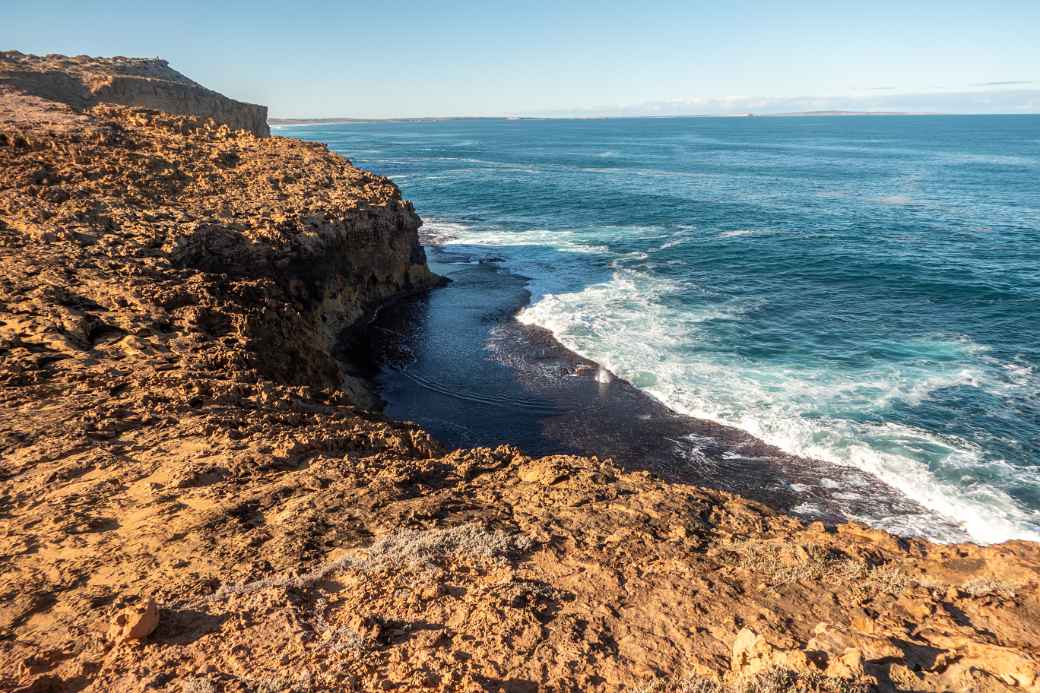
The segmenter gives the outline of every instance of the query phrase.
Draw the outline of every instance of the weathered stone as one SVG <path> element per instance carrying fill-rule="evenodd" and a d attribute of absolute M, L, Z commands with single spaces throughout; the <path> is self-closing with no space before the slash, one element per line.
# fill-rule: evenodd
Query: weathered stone
<path fill-rule="evenodd" d="M 118 643 L 130 640 L 142 640 L 146 638 L 155 630 L 159 623 L 159 610 L 154 600 L 149 599 L 141 603 L 125 608 L 117 614 L 110 624 L 108 632 L 109 638 Z"/>
<path fill-rule="evenodd" d="M 207 117 L 233 128 L 245 130 L 261 137 L 270 136 L 266 107 L 233 100 L 198 84 L 171 68 L 164 59 L 94 58 L 70 63 L 51 56 L 32 56 L 11 51 L 0 53 L 0 89 L 11 88 L 24 93 L 66 104 L 80 112 L 99 104 L 111 104 L 151 109 L 173 114 Z"/>

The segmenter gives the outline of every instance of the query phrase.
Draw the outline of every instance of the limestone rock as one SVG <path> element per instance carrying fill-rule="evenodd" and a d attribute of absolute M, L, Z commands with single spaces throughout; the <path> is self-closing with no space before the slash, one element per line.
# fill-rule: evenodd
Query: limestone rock
<path fill-rule="evenodd" d="M 830 660 L 825 671 L 826 675 L 833 678 L 844 679 L 855 679 L 863 676 L 865 672 L 863 665 L 863 653 L 859 650 L 855 648 L 848 648 L 841 656 Z"/>
<path fill-rule="evenodd" d="M 130 640 L 142 640 L 146 638 L 155 630 L 159 623 L 159 610 L 154 600 L 148 599 L 142 603 L 128 607 L 120 611 L 111 622 L 108 632 L 109 638 L 118 643 Z"/>
<path fill-rule="evenodd" d="M 0 52 L 0 90 L 9 87 L 28 94 L 68 105 L 79 112 L 100 104 L 113 104 L 151 109 L 173 114 L 206 117 L 232 128 L 245 130 L 260 137 L 270 136 L 266 107 L 237 101 L 202 86 L 172 69 L 166 61 L 159 59 L 99 58 L 25 55 L 14 51 Z"/>
<path fill-rule="evenodd" d="M 810 663 L 805 653 L 799 650 L 783 649 L 775 646 L 746 626 L 738 634 L 732 647 L 731 670 L 734 674 L 745 675 L 754 674 L 772 667 L 781 667 L 797 671 L 804 671 L 810 669 Z"/>
<path fill-rule="evenodd" d="M 550 459 L 543 459 L 529 463 L 522 467 L 518 474 L 521 481 L 529 483 L 536 483 L 547 486 L 555 484 L 563 480 L 567 477 L 567 471 L 560 465 L 555 463 Z"/>

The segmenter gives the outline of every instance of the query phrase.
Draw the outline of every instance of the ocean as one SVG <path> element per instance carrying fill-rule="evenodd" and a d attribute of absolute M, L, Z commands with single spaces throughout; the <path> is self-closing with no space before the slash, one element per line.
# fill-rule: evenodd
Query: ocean
<path fill-rule="evenodd" d="M 437 247 L 430 260 L 468 293 L 443 288 L 436 319 L 451 321 L 452 306 L 475 305 L 496 291 L 511 293 L 498 324 L 545 329 L 565 348 L 602 366 L 596 381 L 622 380 L 678 414 L 745 432 L 788 455 L 820 462 L 814 482 L 786 479 L 789 495 L 814 485 L 846 505 L 842 514 L 909 535 L 987 543 L 1013 539 L 1040 540 L 1040 116 L 653 118 L 594 120 L 473 120 L 329 124 L 275 128 L 277 134 L 322 141 L 357 165 L 391 177 L 425 220 L 424 238 Z M 717 463 L 716 477 L 740 468 L 740 446 L 708 456 L 712 435 L 702 432 L 667 439 L 671 449 L 701 468 Z M 874 478 L 925 511 L 892 519 L 863 478 Z M 466 422 L 406 406 L 403 412 L 448 439 Z M 484 358 L 494 361 L 503 333 L 482 317 Z M 471 356 L 455 364 L 463 381 L 476 371 Z M 807 492 L 800 513 L 813 516 L 812 494 Z"/>

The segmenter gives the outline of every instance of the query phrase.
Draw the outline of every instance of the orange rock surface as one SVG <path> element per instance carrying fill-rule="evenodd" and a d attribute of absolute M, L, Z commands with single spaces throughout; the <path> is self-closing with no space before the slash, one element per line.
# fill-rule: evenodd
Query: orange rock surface
<path fill-rule="evenodd" d="M 394 690 L 531 691 L 1040 690 L 1040 545 L 1018 542 L 988 547 L 908 541 L 860 525 L 812 526 L 735 496 L 622 471 L 606 460 L 566 456 L 532 459 L 513 448 L 446 451 L 420 429 L 365 410 L 372 400 L 364 381 L 332 356 L 339 333 L 358 334 L 364 313 L 390 297 L 435 285 L 416 238 L 419 218 L 390 181 L 358 169 L 319 145 L 255 136 L 211 121 L 104 104 L 79 109 L 8 90 L 0 104 L 0 690 L 231 691 Z"/>
<path fill-rule="evenodd" d="M 60 55 L 36 56 L 13 51 L 0 51 L 0 95 L 5 93 L 32 96 L 47 102 L 64 104 L 80 110 L 103 103 L 149 108 L 175 114 L 209 117 L 220 123 L 264 137 L 270 134 L 266 106 L 244 103 L 230 99 L 193 81 L 170 67 L 164 59 L 114 58 L 96 58 L 82 55 L 72 57 Z"/>

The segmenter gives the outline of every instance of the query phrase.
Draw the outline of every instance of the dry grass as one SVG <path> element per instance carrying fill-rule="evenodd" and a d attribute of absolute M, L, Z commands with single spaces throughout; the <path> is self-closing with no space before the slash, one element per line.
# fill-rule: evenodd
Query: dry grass
<path fill-rule="evenodd" d="M 831 584 L 850 584 L 853 591 L 863 597 L 879 594 L 897 595 L 917 584 L 898 564 L 892 563 L 874 566 L 818 545 L 792 545 L 750 541 L 728 547 L 736 556 L 736 563 L 756 576 L 768 586 L 773 588 L 797 582 L 827 582 Z"/>
<path fill-rule="evenodd" d="M 271 676 L 256 678 L 246 677 L 238 681 L 246 685 L 250 691 L 257 693 L 310 693 L 316 690 L 313 677 L 306 673 L 290 678 Z M 180 693 L 217 693 L 218 689 L 216 685 L 204 677 L 190 677 L 180 681 Z"/>
<path fill-rule="evenodd" d="M 852 693 L 867 693 L 872 690 L 870 684 L 830 677 L 814 672 L 800 672 L 777 666 L 741 677 L 727 685 L 698 675 L 690 675 L 679 678 L 656 680 L 636 689 L 639 693 Z"/>
<path fill-rule="evenodd" d="M 635 689 L 636 693 L 727 693 L 727 688 L 713 680 L 697 675 L 689 675 L 679 678 L 668 679 L 664 678 L 654 680 Z"/>
<path fill-rule="evenodd" d="M 872 689 L 869 684 L 826 676 L 821 673 L 809 672 L 799 672 L 781 667 L 772 667 L 752 675 L 742 678 L 729 689 L 733 693 L 787 693 L 793 691 L 801 693 L 867 693 Z"/>
<path fill-rule="evenodd" d="M 863 596 L 872 596 L 878 594 L 884 594 L 896 596 L 918 585 L 917 581 L 906 573 L 902 567 L 895 563 L 889 563 L 878 566 L 868 566 L 860 563 L 861 568 L 858 574 L 848 576 L 859 581 L 852 588 Z"/>
<path fill-rule="evenodd" d="M 372 643 L 348 625 L 337 625 L 329 622 L 326 618 L 325 613 L 328 608 L 328 604 L 325 598 L 320 598 L 315 604 L 314 610 L 315 614 L 314 629 L 317 636 L 321 641 L 324 647 L 334 652 L 340 653 L 349 652 L 360 654 L 369 650 Z"/>
<path fill-rule="evenodd" d="M 310 675 L 301 675 L 293 678 L 269 677 L 257 680 L 252 682 L 256 693 L 311 693 L 316 690 L 313 679 Z"/>
<path fill-rule="evenodd" d="M 303 589 L 336 572 L 349 571 L 364 575 L 371 575 L 400 570 L 430 567 L 451 559 L 480 564 L 496 564 L 529 550 L 533 544 L 529 538 L 496 530 L 489 530 L 476 523 L 442 529 L 419 530 L 403 529 L 390 534 L 372 544 L 361 558 L 348 557 L 332 562 L 306 574 L 274 576 L 243 584 L 222 586 L 210 599 L 220 600 L 232 595 L 243 595 L 270 588 Z"/>
<path fill-rule="evenodd" d="M 736 554 L 736 564 L 752 573 L 772 588 L 801 581 L 817 582 L 833 572 L 846 570 L 845 562 L 823 547 L 815 545 L 808 545 L 803 547 L 762 542 L 750 541 L 728 547 Z"/>
<path fill-rule="evenodd" d="M 216 693 L 217 689 L 209 680 L 201 677 L 190 677 L 180 681 L 180 687 L 181 693 Z"/>
<path fill-rule="evenodd" d="M 974 598 L 993 596 L 1007 600 L 1014 600 L 1017 596 L 1017 587 L 1007 582 L 991 578 L 977 578 L 964 583 L 960 588 L 961 591 Z"/>

